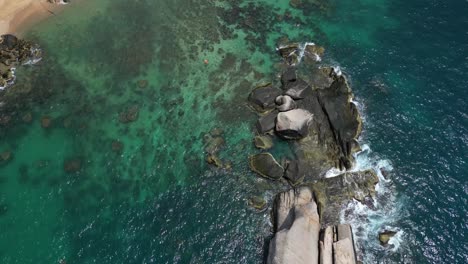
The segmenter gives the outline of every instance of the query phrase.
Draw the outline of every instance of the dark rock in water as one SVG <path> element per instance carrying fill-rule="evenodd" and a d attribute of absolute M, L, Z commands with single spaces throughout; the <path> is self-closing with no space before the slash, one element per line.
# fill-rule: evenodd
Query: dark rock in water
<path fill-rule="evenodd" d="M 366 196 L 375 197 L 375 186 L 379 181 L 377 176 L 374 171 L 368 170 L 364 171 L 349 173 L 345 173 L 334 177 L 322 179 L 310 185 L 316 196 L 321 214 L 321 220 L 325 225 L 335 224 L 339 224 L 339 217 L 342 206 L 343 206 L 353 199 L 363 202 Z"/>
<path fill-rule="evenodd" d="M 139 109 L 138 106 L 131 106 L 125 111 L 120 113 L 119 116 L 119 121 L 122 123 L 128 123 L 136 121 L 138 118 L 139 113 Z"/>
<path fill-rule="evenodd" d="M 311 95 L 311 91 L 312 91 L 308 83 L 301 79 L 297 79 L 296 81 L 287 83 L 287 84 L 282 87 L 285 91 L 284 95 L 287 95 L 296 100 L 302 99 L 306 97 L 307 96 Z"/>
<path fill-rule="evenodd" d="M 259 118 L 256 125 L 257 130 L 260 134 L 264 134 L 274 129 L 275 127 L 275 121 L 278 114 L 278 112 L 277 111 L 273 111 Z"/>
<path fill-rule="evenodd" d="M 282 137 L 288 139 L 300 139 L 304 137 L 308 134 L 309 128 L 309 124 L 312 119 L 312 114 L 306 110 L 302 109 L 296 109 L 285 112 L 280 112 L 277 117 L 276 122 L 276 133 Z"/>
<path fill-rule="evenodd" d="M 205 152 L 210 153 L 208 154 L 213 154 L 217 152 L 224 146 L 225 142 L 225 141 L 222 137 L 216 136 L 217 137 L 212 137 L 207 140 L 205 148 Z"/>
<path fill-rule="evenodd" d="M 293 67 L 288 67 L 283 73 L 281 77 L 281 83 L 285 86 L 289 83 L 295 82 L 297 79 L 296 69 Z"/>
<path fill-rule="evenodd" d="M 248 205 L 254 208 L 257 210 L 262 210 L 266 208 L 266 201 L 263 197 L 259 196 L 254 196 L 248 199 Z"/>
<path fill-rule="evenodd" d="M 260 112 L 266 112 L 275 108 L 275 101 L 276 97 L 282 94 L 281 90 L 273 87 L 274 86 L 268 85 L 266 86 L 258 87 L 253 90 L 250 94 L 248 99 L 250 103 L 255 109 L 256 110 Z"/>
<path fill-rule="evenodd" d="M 75 159 L 70 159 L 65 161 L 64 166 L 64 171 L 68 173 L 73 173 L 79 171 L 81 168 L 81 160 L 77 158 L 73 158 Z"/>
<path fill-rule="evenodd" d="M 220 158 L 217 156 L 213 154 L 208 154 L 206 158 L 207 163 L 210 164 L 214 165 L 219 168 L 222 168 L 223 166 L 223 164 Z"/>
<path fill-rule="evenodd" d="M 22 117 L 22 121 L 26 123 L 31 123 L 33 119 L 32 114 L 29 112 L 25 114 Z"/>
<path fill-rule="evenodd" d="M 398 233 L 394 231 L 390 231 L 386 230 L 384 231 L 379 233 L 379 240 L 382 246 L 387 246 L 390 239 Z"/>
<path fill-rule="evenodd" d="M 355 141 L 361 132 L 362 122 L 356 106 L 355 104 L 351 103 L 352 97 L 351 91 L 345 78 L 342 76 L 336 79 L 332 84 L 329 89 L 319 90 L 319 100 L 323 110 L 333 131 L 333 134 L 341 153 L 341 162 L 340 166 L 349 169 L 352 167 L 353 157 L 352 159 L 353 150 L 356 150 L 355 145 Z"/>
<path fill-rule="evenodd" d="M 270 153 L 261 153 L 249 157 L 250 168 L 255 172 L 264 177 L 270 179 L 277 180 L 282 177 L 284 173 L 284 169 L 274 158 Z"/>
<path fill-rule="evenodd" d="M 292 160 L 287 162 L 285 173 L 284 177 L 285 177 L 292 186 L 296 186 L 302 183 L 307 173 L 305 169 L 305 166 L 303 166 L 302 161 L 298 160 Z"/>
<path fill-rule="evenodd" d="M 259 135 L 254 138 L 254 143 L 257 148 L 265 150 L 269 149 L 273 147 L 273 142 L 270 136 L 263 135 Z"/>
<path fill-rule="evenodd" d="M 298 48 L 299 50 L 299 44 L 295 43 L 293 43 L 289 44 L 283 45 L 277 48 L 277 50 L 282 58 L 284 59 L 287 64 L 292 66 L 297 64 L 299 61 Z"/>
<path fill-rule="evenodd" d="M 1 152 L 0 155 L 0 164 L 4 164 L 11 160 L 12 156 L 12 152 L 7 150 L 8 151 Z"/>
<path fill-rule="evenodd" d="M 137 83 L 138 87 L 142 89 L 147 87 L 148 85 L 148 81 L 146 80 L 139 80 Z"/>
<path fill-rule="evenodd" d="M 276 104 L 278 105 L 277 107 L 278 111 L 283 112 L 291 110 L 297 108 L 297 106 L 295 102 L 290 96 L 286 95 L 279 95 L 275 100 Z"/>
<path fill-rule="evenodd" d="M 121 141 L 117 140 L 112 140 L 111 147 L 112 147 L 112 151 L 117 153 L 121 153 L 123 150 L 124 145 Z"/>
<path fill-rule="evenodd" d="M 48 128 L 50 127 L 52 123 L 52 119 L 48 116 L 43 116 L 41 119 L 41 126 L 44 128 Z"/>

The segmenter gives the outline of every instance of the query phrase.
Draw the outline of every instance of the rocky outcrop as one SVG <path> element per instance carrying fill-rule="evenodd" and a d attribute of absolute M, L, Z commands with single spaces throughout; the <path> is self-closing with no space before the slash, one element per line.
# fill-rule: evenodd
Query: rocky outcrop
<path fill-rule="evenodd" d="M 273 142 L 270 136 L 264 135 L 259 135 L 254 138 L 254 143 L 257 148 L 265 150 L 269 149 L 273 147 Z"/>
<path fill-rule="evenodd" d="M 384 231 L 379 233 L 379 240 L 381 245 L 383 246 L 387 246 L 391 238 L 397 234 L 397 232 L 396 231 L 392 231 L 386 230 Z"/>
<path fill-rule="evenodd" d="M 294 189 L 280 194 L 275 198 L 274 211 L 275 229 L 276 233 L 269 246 L 268 264 L 284 264 L 288 263 L 303 264 L 318 263 L 319 254 L 318 249 L 320 226 L 317 207 L 313 199 L 312 192 L 307 188 Z"/>
<path fill-rule="evenodd" d="M 14 83 L 15 79 L 15 68 L 21 65 L 27 64 L 31 64 L 35 63 L 40 60 L 41 56 L 41 50 L 35 45 L 27 41 L 20 39 L 13 35 L 7 34 L 0 36 L 0 90 L 4 89 Z"/>
<path fill-rule="evenodd" d="M 268 112 L 276 107 L 275 100 L 278 96 L 282 94 L 281 90 L 274 88 L 271 84 L 267 84 L 267 85 L 256 87 L 250 94 L 248 99 L 250 104 L 256 110 L 260 112 Z"/>
<path fill-rule="evenodd" d="M 253 171 L 257 173 L 261 176 L 270 179 L 277 180 L 282 177 L 284 173 L 284 169 L 275 159 L 270 153 L 261 153 L 249 157 L 249 162 L 250 166 Z"/>
<path fill-rule="evenodd" d="M 312 119 L 312 114 L 306 110 L 302 109 L 296 109 L 285 112 L 280 112 L 277 117 L 276 124 L 276 132 L 282 137 L 288 139 L 298 139 L 302 138 L 306 136 L 309 130 L 309 125 Z"/>
<path fill-rule="evenodd" d="M 299 44 L 295 43 L 283 43 L 276 48 L 285 63 L 281 75 L 281 93 L 270 84 L 255 88 L 249 96 L 250 105 L 260 116 L 256 126 L 259 134 L 269 134 L 280 139 L 288 139 L 287 143 L 292 150 L 294 156 L 282 161 L 285 169 L 275 161 L 271 154 L 261 153 L 250 157 L 250 165 L 252 170 L 264 177 L 276 180 L 285 178 L 290 185 L 297 188 L 278 195 L 274 202 L 273 215 L 274 229 L 276 233 L 269 246 L 268 263 L 318 263 L 319 259 L 318 235 L 322 227 L 323 232 L 320 248 L 320 263 L 356 263 L 356 257 L 351 229 L 350 225 L 340 225 L 339 218 L 342 208 L 353 199 L 371 205 L 378 177 L 373 171 L 350 172 L 354 164 L 354 154 L 360 150 L 357 140 L 361 132 L 361 119 L 356 106 L 353 102 L 353 95 L 346 78 L 338 67 L 317 66 L 324 52 L 323 48 L 312 43 Z M 343 174 L 330 178 L 324 178 L 331 169 L 338 169 Z M 256 139 L 255 144 L 265 145 Z M 272 96 L 276 96 L 276 100 L 272 101 Z M 278 106 L 274 110 L 274 101 Z"/>
<path fill-rule="evenodd" d="M 274 201 L 273 214 L 272 212 L 275 234 L 270 242 L 267 263 L 270 264 L 287 264 L 291 263 L 298 264 L 305 263 L 310 264 L 319 263 L 324 264 L 343 263 L 348 263 L 352 264 L 356 263 L 355 251 L 353 243 L 353 236 L 349 225 L 330 226 L 321 231 L 320 219 L 316 204 L 314 200 L 314 196 L 310 188 L 306 187 L 301 187 L 278 194 Z"/>
<path fill-rule="evenodd" d="M 325 225 L 334 225 L 339 224 L 339 217 L 342 207 L 350 201 L 354 199 L 364 203 L 366 197 L 375 197 L 375 186 L 378 182 L 378 177 L 373 170 L 367 170 L 367 171 L 348 173 L 344 173 L 334 177 L 322 179 L 314 183 L 308 184 L 314 192 L 316 197 L 319 209 L 321 213 L 321 222 Z"/>

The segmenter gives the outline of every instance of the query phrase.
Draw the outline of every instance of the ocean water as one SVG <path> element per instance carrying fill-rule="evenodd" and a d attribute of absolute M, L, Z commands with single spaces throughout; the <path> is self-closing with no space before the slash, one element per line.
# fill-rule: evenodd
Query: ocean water
<path fill-rule="evenodd" d="M 249 91 L 261 82 L 276 81 L 279 59 L 274 50 L 276 41 L 283 36 L 299 42 L 314 42 L 326 48 L 325 65 L 339 66 L 350 80 L 365 121 L 361 144 L 366 146 L 358 158 L 358 168 L 377 168 L 381 179 L 374 209 L 368 209 L 352 203 L 343 213 L 343 221 L 353 222 L 360 258 L 365 263 L 465 263 L 468 258 L 467 229 L 467 158 L 468 17 L 468 3 L 464 1 L 404 1 L 400 0 L 314 1 L 302 0 L 300 8 L 292 8 L 288 0 L 232 1 L 188 0 L 97 0 L 74 2 L 66 11 L 30 29 L 26 36 L 40 44 L 45 58 L 38 64 L 17 69 L 18 82 L 1 96 L 6 103 L 1 108 L 0 152 L 11 151 L 11 159 L 0 164 L 0 263 L 188 263 L 263 263 L 265 244 L 270 236 L 269 209 L 257 212 L 246 203 L 251 196 L 261 196 L 270 202 L 275 193 L 288 187 L 260 179 L 248 170 L 247 156 L 257 152 L 252 145 L 254 116 L 245 104 Z M 205 163 L 204 136 L 215 128 L 222 128 L 225 143 L 219 155 L 232 168 L 216 169 Z M 377 235 L 381 229 L 399 230 L 390 247 L 380 247 Z M 287 155 L 287 146 L 282 146 L 276 155 Z M 45 117 L 51 121 L 46 129 L 40 125 Z"/>

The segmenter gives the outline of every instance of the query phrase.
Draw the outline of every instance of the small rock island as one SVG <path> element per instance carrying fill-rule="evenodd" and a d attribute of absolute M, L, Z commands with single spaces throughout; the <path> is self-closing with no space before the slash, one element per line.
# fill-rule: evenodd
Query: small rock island
<path fill-rule="evenodd" d="M 279 44 L 277 50 L 283 61 L 280 80 L 255 87 L 248 97 L 249 106 L 258 114 L 254 143 L 262 152 L 249 157 L 249 164 L 252 171 L 269 180 L 287 182 L 292 188 L 288 191 L 280 193 L 274 198 L 272 217 L 275 233 L 269 244 L 267 263 L 276 264 L 295 263 L 358 263 L 351 226 L 346 224 L 341 224 L 339 217 L 342 207 L 354 199 L 363 203 L 373 199 L 378 178 L 374 171 L 353 171 L 354 155 L 361 150 L 357 140 L 361 132 L 362 122 L 359 112 L 353 101 L 353 94 L 346 78 L 338 68 L 324 66 L 319 63 L 325 49 L 312 43 L 301 44 L 293 43 Z M 294 153 L 294 158 L 278 160 L 267 150 L 274 149 L 275 140 L 286 140 Z M 327 173 L 333 169 L 342 173 L 332 177 L 326 177 Z"/>

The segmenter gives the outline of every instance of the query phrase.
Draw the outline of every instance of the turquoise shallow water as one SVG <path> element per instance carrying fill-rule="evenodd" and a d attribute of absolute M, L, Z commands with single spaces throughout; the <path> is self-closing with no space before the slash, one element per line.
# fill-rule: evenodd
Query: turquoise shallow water
<path fill-rule="evenodd" d="M 1 114 L 12 119 L 1 124 L 0 151 L 12 151 L 12 159 L 0 165 L 0 258 L 2 263 L 58 263 L 62 258 L 71 263 L 262 263 L 264 243 L 270 234 L 268 210 L 259 213 L 247 206 L 247 198 L 258 194 L 269 200 L 279 190 L 285 188 L 258 178 L 247 169 L 246 156 L 256 152 L 251 143 L 255 116 L 245 106 L 245 98 L 256 84 L 274 80 L 279 59 L 274 50 L 276 39 L 285 36 L 300 42 L 313 41 L 327 47 L 324 64 L 339 65 L 349 77 L 365 118 L 365 130 L 361 140 L 373 150 L 366 158 L 371 164 L 387 159 L 394 169 L 385 187 L 392 190 L 391 201 L 358 234 L 362 241 L 358 246 L 365 263 L 463 263 L 468 258 L 466 244 L 467 187 L 466 183 L 467 129 L 467 18 L 468 4 L 462 1 L 447 3 L 435 1 L 303 1 L 302 9 L 291 8 L 288 1 L 149 1 L 98 0 L 79 3 L 47 22 L 33 27 L 26 36 L 40 43 L 45 55 L 41 64 L 18 69 L 18 81 L 2 98 L 14 103 L 3 106 Z M 203 136 L 214 128 L 223 128 L 226 144 L 220 154 L 224 162 L 231 161 L 232 169 L 216 170 L 205 163 Z M 374 229 L 383 226 L 395 227 L 402 231 L 399 248 L 391 250 L 379 246 Z M 52 121 L 49 128 L 41 128 L 41 118 L 48 116 Z M 80 168 L 66 172 L 65 164 Z M 31 123 L 24 116 L 29 114 L 33 117 Z"/>

